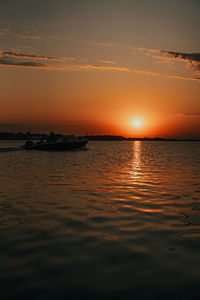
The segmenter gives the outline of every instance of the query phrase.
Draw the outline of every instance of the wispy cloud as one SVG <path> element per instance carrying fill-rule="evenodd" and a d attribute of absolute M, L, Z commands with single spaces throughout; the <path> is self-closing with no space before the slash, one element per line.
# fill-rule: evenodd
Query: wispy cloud
<path fill-rule="evenodd" d="M 166 77 L 174 79 L 188 80 L 199 81 L 200 79 L 200 77 L 196 77 L 182 76 L 174 75 L 170 75 Z"/>
<path fill-rule="evenodd" d="M 26 67 L 33 67 L 44 68 L 50 70 L 59 70 L 64 71 L 75 70 L 77 71 L 86 70 L 112 71 L 129 72 L 136 73 L 155 76 L 159 76 L 159 74 L 145 70 L 141 70 L 133 69 L 123 66 L 117 66 L 115 61 L 109 60 L 102 60 L 97 63 L 90 63 L 84 59 L 79 59 L 71 57 L 64 57 L 58 58 L 45 55 L 37 55 L 30 53 L 24 53 L 19 51 L 15 49 L 16 50 L 10 50 L 6 51 L 4 50 L 0 50 L 0 65 Z M 63 64 L 57 64 L 52 66 L 51 61 L 59 62 L 63 62 Z M 45 64 L 36 62 L 39 60 L 45 60 L 49 62 Z M 24 59 L 28 59 L 28 61 L 24 61 Z"/>
<path fill-rule="evenodd" d="M 149 49 L 150 48 L 136 47 L 128 47 L 129 49 L 135 53 L 142 52 L 146 54 L 146 55 L 155 54 L 155 53 L 158 54 L 161 52 L 160 50 L 151 48 Z"/>
<path fill-rule="evenodd" d="M 100 47 L 111 47 L 116 45 L 112 43 L 98 42 L 88 42 L 89 45 Z"/>
<path fill-rule="evenodd" d="M 41 69 L 55 71 L 113 71 L 122 72 L 135 73 L 143 75 L 160 77 L 161 76 L 159 73 L 147 71 L 148 70 L 141 70 L 129 68 L 128 67 L 109 65 L 90 64 L 78 63 L 72 64 L 72 63 L 61 65 L 56 65 L 46 64 L 35 61 L 17 61 L 13 59 L 2 58 L 4 59 L 0 59 L 0 65 L 4 66 L 15 67 L 21 67 L 28 68 Z M 167 76 L 167 78 L 177 79 L 192 80 L 200 80 L 200 78 L 185 77 L 177 76 Z"/>
<path fill-rule="evenodd" d="M 200 113 L 179 113 L 181 114 L 177 114 L 177 116 L 191 116 L 200 117 Z"/>
<path fill-rule="evenodd" d="M 107 60 L 101 60 L 100 62 L 102 63 L 115 65 L 117 63 L 115 61 Z"/>
<path fill-rule="evenodd" d="M 121 66 L 108 65 L 98 64 L 83 64 L 79 63 L 81 64 L 70 64 L 58 67 L 55 67 L 54 70 L 61 70 L 65 71 L 70 70 L 74 70 L 78 71 L 87 70 L 108 71 L 115 71 L 132 73 L 136 73 L 146 75 L 156 76 L 160 76 L 160 74 L 154 72 L 150 72 L 146 70 L 139 70 Z"/>
<path fill-rule="evenodd" d="M 38 55 L 27 53 L 23 53 L 16 50 L 14 51 L 8 51 L 0 50 L 0 56 L 3 56 L 5 58 L 9 57 L 20 58 L 26 58 L 36 60 L 42 60 L 59 61 L 63 62 L 66 61 L 72 61 L 76 60 L 76 58 L 70 57 L 63 57 L 59 58 L 43 55 Z"/>
<path fill-rule="evenodd" d="M 155 76 L 160 77 L 161 75 L 159 73 L 146 70 L 143 70 L 131 69 L 131 72 L 142 74 L 147 75 Z"/>
<path fill-rule="evenodd" d="M 5 28 L 0 31 L 0 36 L 7 36 L 16 37 L 22 39 L 39 40 L 44 40 L 45 38 L 45 37 L 38 35 L 24 33 L 20 33 L 20 34 L 14 32 L 9 28 Z"/>
<path fill-rule="evenodd" d="M 0 37 L 3 36 L 5 36 L 11 33 L 11 30 L 9 28 L 5 28 L 1 30 L 0 33 Z"/>
<path fill-rule="evenodd" d="M 131 72 L 131 69 L 127 68 L 128 67 L 113 66 L 94 64 L 80 64 L 75 66 L 76 69 L 95 70 L 109 70 L 107 71 L 111 70 L 127 72 Z"/>
<path fill-rule="evenodd" d="M 56 35 L 52 36 L 54 35 L 49 36 L 45 36 L 30 34 L 16 34 L 12 33 L 12 37 L 13 36 L 17 37 L 21 39 L 34 40 L 38 41 L 47 40 L 64 39 L 69 39 L 72 37 L 69 35 L 60 36 Z"/>
<path fill-rule="evenodd" d="M 59 64 L 55 65 L 50 64 L 51 59 L 48 59 L 49 63 L 44 64 L 36 61 L 20 61 L 14 57 L 10 57 L 10 58 L 3 56 L 0 60 L 0 65 L 18 67 L 37 68 L 49 70 L 62 71 L 82 71 L 86 70 L 91 71 L 89 70 L 104 71 L 113 71 L 124 72 L 135 73 L 154 76 L 159 76 L 159 74 L 143 70 L 132 69 L 127 67 L 113 65 L 97 64 L 89 64 L 78 61 L 74 63 L 71 62 L 66 64 Z M 35 60 L 35 57 L 25 56 L 19 56 L 22 58 L 34 58 Z M 36 57 L 37 61 L 38 57 Z"/>
<path fill-rule="evenodd" d="M 0 50 L 0 65 L 4 66 L 34 68 L 38 68 L 47 70 L 62 71 L 88 71 L 92 70 L 101 71 L 112 71 L 133 73 L 150 76 L 165 77 L 174 79 L 195 80 L 199 81 L 200 79 L 199 77 L 175 76 L 173 75 L 169 76 L 163 75 L 159 73 L 146 70 L 135 69 L 130 67 L 117 65 L 116 61 L 110 60 L 100 60 L 96 63 L 91 63 L 86 59 L 82 59 L 71 57 L 58 57 L 58 58 L 46 55 L 38 55 L 31 53 L 27 53 L 21 52 L 16 49 L 12 50 Z M 152 54 L 156 52 L 152 49 L 150 49 Z M 47 63 L 38 62 L 38 60 L 45 61 Z M 141 47 L 139 51 L 143 51 Z M 51 63 L 56 62 L 53 64 Z"/>
<path fill-rule="evenodd" d="M 136 54 L 139 52 L 141 52 L 148 56 L 165 61 L 174 60 L 180 60 L 186 62 L 189 69 L 198 73 L 196 74 L 199 74 L 200 70 L 200 53 L 191 53 L 179 52 L 162 50 L 156 49 L 152 49 L 137 47 L 128 47 Z M 178 79 L 199 81 L 200 77 L 196 76 L 185 76 L 173 75 L 169 75 L 168 78 Z"/>
<path fill-rule="evenodd" d="M 45 37 L 37 35 L 27 34 L 11 34 L 19 38 L 23 39 L 38 40 L 44 40 L 45 38 Z"/>
<path fill-rule="evenodd" d="M 139 48 L 141 47 L 136 48 L 132 47 L 131 49 L 134 53 L 141 52 L 145 53 L 145 55 L 151 56 L 155 58 L 167 60 L 171 59 L 184 61 L 185 62 L 188 64 L 188 68 L 194 71 L 196 71 L 200 72 L 200 53 L 191 53 L 179 52 L 164 50 L 153 49 L 143 48 Z M 197 80 L 198 80 L 198 78 L 194 78 Z"/>
<path fill-rule="evenodd" d="M 2 28 L 4 29 L 0 30 L 0 37 L 8 36 L 26 40 L 41 41 L 53 40 L 58 39 L 70 39 L 71 37 L 70 35 L 58 36 L 59 35 L 44 36 L 32 33 L 26 31 L 22 33 L 18 33 L 14 32 L 9 28 Z"/>

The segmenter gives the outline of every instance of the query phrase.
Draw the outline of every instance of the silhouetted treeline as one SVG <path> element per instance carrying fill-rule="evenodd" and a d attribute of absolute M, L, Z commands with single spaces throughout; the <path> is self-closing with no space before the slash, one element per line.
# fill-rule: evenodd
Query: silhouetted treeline
<path fill-rule="evenodd" d="M 127 139 L 122 136 L 108 135 L 88 135 L 90 136 L 85 136 L 87 137 L 89 141 L 123 141 Z"/>
<path fill-rule="evenodd" d="M 193 139 L 189 138 L 181 139 L 176 138 L 172 139 L 173 138 L 168 139 L 159 137 L 150 138 L 146 137 L 142 138 L 136 138 L 134 137 L 126 138 L 122 136 L 108 135 L 88 135 L 90 136 L 85 136 L 87 137 L 89 141 L 200 141 L 200 139 Z"/>

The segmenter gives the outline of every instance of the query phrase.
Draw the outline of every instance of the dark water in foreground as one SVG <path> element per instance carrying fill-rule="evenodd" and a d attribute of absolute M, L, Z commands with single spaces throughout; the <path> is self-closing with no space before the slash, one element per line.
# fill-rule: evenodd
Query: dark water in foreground
<path fill-rule="evenodd" d="M 0 288 L 0 299 L 7 299 L 50 299 L 126 299 L 200 299 L 200 246 L 200 143 L 181 142 L 89 142 L 89 151 L 58 152 L 20 151 L 0 152 Z M 0 141 L 0 147 L 19 146 L 22 142 Z"/>

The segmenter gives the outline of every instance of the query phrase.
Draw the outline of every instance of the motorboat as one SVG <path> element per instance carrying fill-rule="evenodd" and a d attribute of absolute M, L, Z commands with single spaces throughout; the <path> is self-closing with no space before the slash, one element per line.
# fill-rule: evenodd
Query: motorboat
<path fill-rule="evenodd" d="M 73 135 L 63 135 L 51 133 L 46 139 L 41 140 L 37 142 L 34 142 L 30 140 L 26 142 L 24 146 L 22 146 L 23 149 L 28 150 L 37 150 L 56 151 L 64 151 L 73 150 L 84 149 L 84 148 L 88 142 L 88 139 L 84 137 L 77 137 Z"/>

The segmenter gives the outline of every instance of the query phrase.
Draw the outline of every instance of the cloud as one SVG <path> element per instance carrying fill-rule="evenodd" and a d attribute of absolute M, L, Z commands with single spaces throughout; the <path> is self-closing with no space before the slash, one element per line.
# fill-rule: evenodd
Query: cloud
<path fill-rule="evenodd" d="M 200 116 L 200 113 L 195 113 L 193 114 L 183 114 L 186 116 Z"/>
<path fill-rule="evenodd" d="M 80 62 L 82 61 L 78 60 L 73 64 L 71 63 L 67 64 L 57 65 L 45 64 L 33 61 L 19 61 L 15 59 L 8 59 L 7 57 L 3 57 L 0 61 L 0 65 L 18 67 L 22 67 L 41 68 L 46 70 L 63 71 L 82 71 L 86 70 L 109 71 L 116 71 L 121 72 L 136 73 L 145 75 L 156 76 L 160 76 L 160 74 L 158 73 L 152 72 L 145 70 L 139 70 L 121 66 L 110 65 L 98 64 L 85 64 Z"/>
<path fill-rule="evenodd" d="M 0 65 L 12 66 L 17 67 L 28 67 L 35 68 L 39 68 L 43 67 L 41 68 L 47 67 L 47 65 L 42 63 L 36 62 L 24 61 L 26 62 L 19 62 L 15 60 L 10 60 L 6 59 L 2 58 L 4 59 L 0 59 Z"/>
<path fill-rule="evenodd" d="M 109 66 L 102 65 L 82 64 L 81 63 L 75 64 L 69 64 L 56 66 L 56 65 L 45 64 L 33 61 L 19 61 L 15 59 L 10 59 L 3 57 L 4 58 L 0 59 L 0 65 L 8 66 L 21 67 L 29 67 L 44 68 L 50 70 L 70 71 L 71 70 L 81 71 L 82 70 L 112 70 L 119 71 L 132 72 L 132 70 L 125 67 Z"/>
<path fill-rule="evenodd" d="M 45 36 L 30 34 L 12 34 L 12 35 L 17 37 L 21 39 L 34 40 L 38 41 L 47 40 L 64 39 L 69 39 L 72 37 L 69 35 L 60 36 L 56 35 L 46 36 L 45 38 Z"/>
<path fill-rule="evenodd" d="M 79 64 L 81 65 L 77 65 L 74 67 L 78 69 L 82 70 L 80 69 L 95 70 L 111 70 L 120 71 L 131 72 L 131 69 L 127 68 L 128 67 L 113 66 L 94 64 L 84 64 L 86 65 L 82 64 L 83 65 Z"/>
<path fill-rule="evenodd" d="M 0 50 L 0 56 L 8 57 L 23 58 L 37 59 L 42 60 L 52 60 L 61 61 L 65 61 L 65 59 L 50 57 L 51 56 L 47 56 L 41 55 L 43 56 L 39 56 L 32 54 L 27 54 L 16 51 L 6 51 Z"/>
<path fill-rule="evenodd" d="M 122 72 L 135 73 L 147 75 L 156 76 L 160 76 L 160 74 L 153 72 L 152 72 L 145 70 L 139 70 L 126 67 L 110 65 L 92 64 L 68 64 L 70 65 L 61 66 L 55 69 L 56 70 L 64 70 L 62 71 L 73 70 L 79 71 L 86 70 L 90 70 L 109 71 L 117 71 Z"/>
<path fill-rule="evenodd" d="M 196 71 L 200 71 L 200 53 L 189 53 L 179 52 L 164 50 L 152 49 L 137 47 L 130 47 L 130 48 L 134 53 L 141 52 L 145 53 L 147 55 L 155 57 L 153 58 L 166 59 L 174 59 L 184 61 L 188 63 L 189 68 Z"/>
<path fill-rule="evenodd" d="M 46 39 L 42 36 L 30 34 L 19 34 L 12 32 L 13 31 L 9 28 L 5 28 L 0 31 L 0 36 L 10 36 L 17 37 L 23 39 L 38 40 L 42 40 Z"/>
<path fill-rule="evenodd" d="M 198 71 L 199 73 L 200 69 L 200 53 L 186 53 L 182 52 L 166 51 L 161 51 L 161 55 L 162 54 L 166 55 L 169 59 L 175 59 L 184 61 L 188 63 L 188 67 L 192 70 Z"/>
<path fill-rule="evenodd" d="M 30 33 L 18 33 L 14 32 L 9 28 L 5 28 L 0 31 L 0 37 L 8 36 L 20 38 L 19 39 L 33 40 L 38 41 L 48 40 L 63 39 L 70 39 L 71 37 L 70 35 L 58 36 L 59 35 L 43 36 L 39 35 Z"/>
<path fill-rule="evenodd" d="M 96 64 L 92 64 L 87 62 L 87 60 L 67 57 L 57 58 L 44 55 L 39 55 L 23 53 L 16 50 L 11 50 L 7 51 L 3 50 L 0 50 L 0 57 L 2 57 L 0 60 L 0 65 L 26 67 L 33 67 L 44 68 L 50 70 L 57 70 L 64 71 L 77 70 L 75 71 L 90 70 L 114 71 L 129 72 L 143 74 L 148 75 L 159 76 L 159 74 L 147 71 L 148 70 L 137 70 L 122 66 L 117 66 L 115 61 L 107 60 L 103 60 Z M 60 62 L 67 62 L 67 64 L 63 64 L 55 65 L 50 64 L 51 61 Z M 50 63 L 46 64 L 42 63 L 38 63 L 37 60 L 46 60 Z M 25 59 L 31 59 L 27 61 L 21 61 Z"/>
<path fill-rule="evenodd" d="M 139 52 L 143 52 L 145 55 L 150 56 L 153 58 L 159 59 L 167 61 L 172 60 L 179 60 L 183 61 L 187 63 L 189 69 L 198 73 L 200 72 L 200 53 L 188 53 L 182 52 L 168 51 L 164 50 L 152 49 L 137 47 L 128 47 L 136 54 Z M 189 76 L 169 75 L 168 78 L 180 79 L 191 80 L 199 81 L 200 77 L 193 76 Z"/>
<path fill-rule="evenodd" d="M 140 52 L 144 52 L 146 55 L 154 53 L 158 53 L 156 54 L 160 53 L 160 50 L 156 49 L 155 49 L 138 47 L 128 47 L 129 49 L 135 53 Z"/>
<path fill-rule="evenodd" d="M 174 75 L 170 75 L 166 77 L 169 77 L 167 78 L 177 79 L 190 80 L 199 81 L 200 79 L 200 77 L 196 77 L 182 76 Z"/>
<path fill-rule="evenodd" d="M 16 34 L 13 36 L 15 36 L 22 39 L 38 40 L 44 40 L 45 38 L 41 36 L 37 35 L 27 34 Z"/>
<path fill-rule="evenodd" d="M 39 55 L 23 53 L 18 51 L 8 51 L 0 50 L 0 56 L 7 57 L 24 58 L 32 59 L 37 60 L 47 60 L 56 61 L 60 61 L 64 62 L 65 61 L 76 60 L 76 58 L 70 57 L 65 57 L 57 58 L 44 55 Z"/>
<path fill-rule="evenodd" d="M 11 33 L 11 30 L 9 28 L 5 28 L 1 30 L 0 33 L 0 37 L 3 36 L 5 36 Z"/>
<path fill-rule="evenodd" d="M 22 67 L 29 68 L 42 69 L 56 71 L 88 71 L 92 70 L 101 71 L 113 71 L 124 72 L 141 74 L 149 76 L 155 76 L 159 77 L 162 76 L 158 73 L 152 72 L 145 70 L 132 69 L 127 67 L 115 66 L 114 65 L 86 64 L 79 63 L 75 64 L 69 63 L 71 64 L 59 65 L 54 65 L 41 63 L 33 61 L 17 61 L 13 59 L 12 59 L 2 58 L 4 59 L 0 59 L 0 65 L 4 66 L 15 67 Z M 179 79 L 194 80 L 200 80 L 200 78 L 185 77 L 177 76 L 167 76 L 167 78 Z"/>
<path fill-rule="evenodd" d="M 100 62 L 102 63 L 115 65 L 117 63 L 115 61 L 107 60 L 101 60 Z"/>
<path fill-rule="evenodd" d="M 62 71 L 82 71 L 86 70 L 107 71 L 113 71 L 133 73 L 141 74 L 151 76 L 155 76 L 159 77 L 163 76 L 167 78 L 193 80 L 199 81 L 200 77 L 173 76 L 175 75 L 168 76 L 146 70 L 140 70 L 131 68 L 124 66 L 118 66 L 115 61 L 109 60 L 100 60 L 99 63 L 90 63 L 85 59 L 79 59 L 71 57 L 64 57 L 58 58 L 45 55 L 37 55 L 30 53 L 24 53 L 15 49 L 6 51 L 4 50 L 0 50 L 0 65 L 5 66 L 21 67 L 32 68 L 38 68 L 47 70 Z M 37 60 L 45 60 L 49 63 L 41 63 Z M 148 51 L 148 49 L 138 48 L 140 52 L 141 51 Z M 51 64 L 52 61 L 59 62 L 64 62 L 57 64 Z M 149 50 L 153 53 L 158 52 L 151 49 Z"/>
<path fill-rule="evenodd" d="M 115 45 L 113 43 L 109 43 L 97 42 L 88 42 L 89 45 L 100 47 L 111 47 Z"/>
<path fill-rule="evenodd" d="M 75 61 L 79 62 L 80 60 L 80 59 L 73 57 L 60 57 L 62 58 L 55 59 L 53 60 L 66 61 Z"/>
<path fill-rule="evenodd" d="M 184 113 L 186 114 L 181 113 L 176 115 L 179 116 L 191 116 L 200 117 L 200 113 Z"/>

